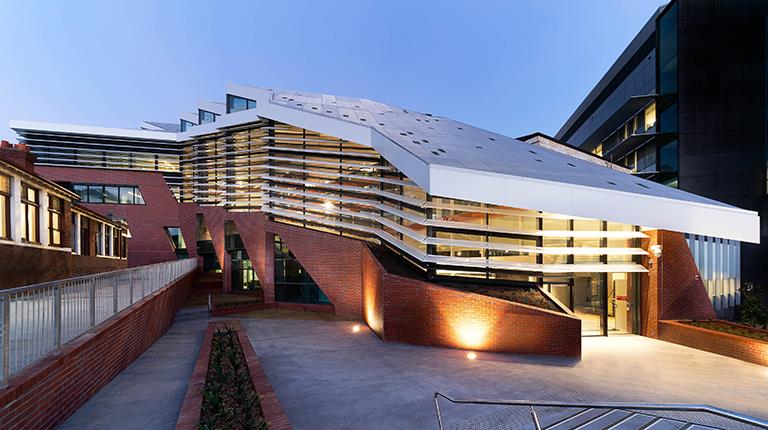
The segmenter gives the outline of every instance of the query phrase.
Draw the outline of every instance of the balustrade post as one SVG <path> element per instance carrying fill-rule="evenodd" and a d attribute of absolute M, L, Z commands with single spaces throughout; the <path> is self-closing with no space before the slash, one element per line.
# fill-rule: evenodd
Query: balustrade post
<path fill-rule="evenodd" d="M 113 315 L 117 313 L 118 311 L 118 295 L 119 291 L 118 286 L 118 281 L 119 275 L 113 275 Z"/>
<path fill-rule="evenodd" d="M 94 327 L 96 319 L 95 317 L 96 311 L 95 307 L 96 301 L 95 302 L 96 290 L 96 285 L 97 279 L 93 279 L 89 284 L 89 302 L 88 300 L 89 306 L 89 321 L 90 327 Z"/>
<path fill-rule="evenodd" d="M 58 284 L 54 286 L 54 332 L 56 349 L 60 348 L 62 344 L 62 284 Z"/>
<path fill-rule="evenodd" d="M 0 327 L 0 334 L 2 337 L 2 378 L 0 381 L 0 387 L 6 387 L 10 372 L 10 294 L 6 294 L 2 296 L 2 327 Z"/>

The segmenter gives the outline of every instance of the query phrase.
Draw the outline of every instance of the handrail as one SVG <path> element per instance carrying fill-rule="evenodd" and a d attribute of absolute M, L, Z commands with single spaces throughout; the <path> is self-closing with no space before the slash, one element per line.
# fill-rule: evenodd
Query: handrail
<path fill-rule="evenodd" d="M 52 281 L 43 283 L 0 290 L 0 389 L 7 385 L 9 377 L 46 356 L 58 350 L 61 346 L 98 326 L 106 320 L 164 287 L 187 275 L 197 267 L 196 259 L 184 259 Z"/>
<path fill-rule="evenodd" d="M 745 415 L 732 411 L 703 404 L 665 404 L 643 403 L 597 402 L 592 403 L 578 402 L 548 401 L 510 400 L 476 399 L 456 399 L 436 391 L 434 395 L 434 399 L 439 429 L 445 430 L 439 405 L 439 396 L 455 404 L 471 404 L 509 406 L 547 407 L 581 408 L 635 410 L 688 412 L 699 412 L 708 413 L 766 429 L 768 429 L 768 421 Z"/>

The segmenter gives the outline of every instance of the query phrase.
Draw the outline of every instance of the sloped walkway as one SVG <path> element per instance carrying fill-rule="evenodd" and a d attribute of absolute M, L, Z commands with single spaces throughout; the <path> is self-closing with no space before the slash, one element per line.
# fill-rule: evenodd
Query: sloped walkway
<path fill-rule="evenodd" d="M 170 329 L 142 355 L 101 390 L 58 428 L 68 430 L 97 429 L 174 429 L 177 419 L 208 321 L 206 308 L 184 308 L 178 312 L 176 320 Z"/>

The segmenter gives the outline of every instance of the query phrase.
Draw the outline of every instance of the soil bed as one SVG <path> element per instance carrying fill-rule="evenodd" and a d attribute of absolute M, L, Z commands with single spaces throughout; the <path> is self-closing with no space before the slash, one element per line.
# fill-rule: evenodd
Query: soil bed
<path fill-rule="evenodd" d="M 259 397 L 253 386 L 251 376 L 236 332 L 228 328 L 224 331 L 217 331 L 213 336 L 211 341 L 210 358 L 205 386 L 203 390 L 203 401 L 198 429 L 267 429 L 267 425 L 262 413 Z"/>
<path fill-rule="evenodd" d="M 711 321 L 680 321 L 683 323 L 697 327 L 731 334 L 763 341 L 768 341 L 768 331 L 720 321 L 713 320 Z"/>

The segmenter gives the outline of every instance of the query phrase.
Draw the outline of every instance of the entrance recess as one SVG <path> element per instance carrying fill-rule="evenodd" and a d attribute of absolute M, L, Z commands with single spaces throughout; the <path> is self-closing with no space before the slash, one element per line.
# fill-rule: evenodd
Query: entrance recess
<path fill-rule="evenodd" d="M 571 278 L 544 279 L 543 288 L 549 292 L 558 300 L 572 311 L 582 322 L 582 336 L 605 336 L 610 334 L 627 333 L 635 332 L 637 325 L 637 301 L 635 297 L 637 292 L 636 283 L 636 274 L 630 273 L 594 273 L 590 274 L 576 274 Z"/>

